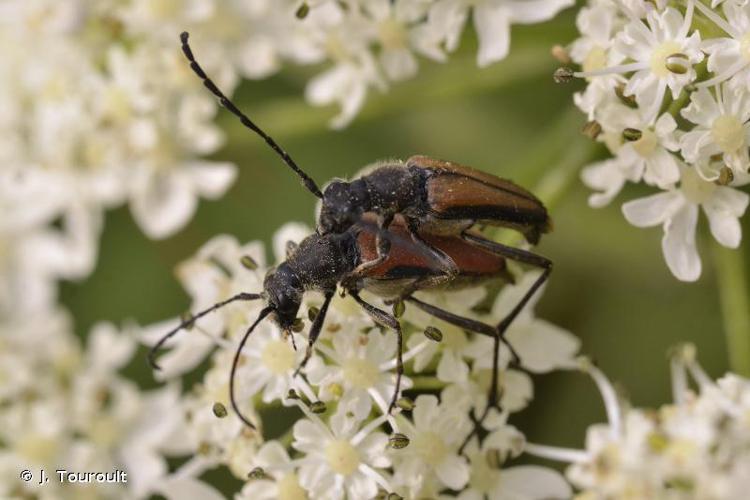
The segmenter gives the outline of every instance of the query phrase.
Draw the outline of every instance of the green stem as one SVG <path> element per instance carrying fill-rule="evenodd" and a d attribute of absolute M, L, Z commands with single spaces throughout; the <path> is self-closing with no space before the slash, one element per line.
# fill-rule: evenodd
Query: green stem
<path fill-rule="evenodd" d="M 442 389 L 448 384 L 440 380 L 434 376 L 410 376 L 413 383 L 412 390 L 427 390 Z"/>
<path fill-rule="evenodd" d="M 717 274 L 720 301 L 726 338 L 730 369 L 734 372 L 745 377 L 750 377 L 750 294 L 748 290 L 748 283 L 742 247 L 738 249 L 728 249 L 715 244 L 713 255 Z"/>

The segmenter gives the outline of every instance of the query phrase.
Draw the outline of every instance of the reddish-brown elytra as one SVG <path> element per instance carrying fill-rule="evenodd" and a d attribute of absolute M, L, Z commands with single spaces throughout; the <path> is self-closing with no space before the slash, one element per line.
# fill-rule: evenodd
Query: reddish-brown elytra
<path fill-rule="evenodd" d="M 411 296 L 415 290 L 453 283 L 475 264 L 480 266 L 489 263 L 482 254 L 470 253 L 469 248 L 539 268 L 543 271 L 519 302 L 496 327 L 474 325 L 475 329 L 488 327 L 496 339 L 501 339 L 510 324 L 537 290 L 547 279 L 552 269 L 552 261 L 529 251 L 491 241 L 469 229 L 477 223 L 509 228 L 521 232 L 529 243 L 537 244 L 542 234 L 551 231 L 552 225 L 546 209 L 540 200 L 511 181 L 465 166 L 424 156 L 413 156 L 405 162 L 391 161 L 376 164 L 351 181 L 333 180 L 322 191 L 311 177 L 298 166 L 286 151 L 239 109 L 213 82 L 196 61 L 188 42 L 188 33 L 181 33 L 182 49 L 193 70 L 224 107 L 238 117 L 244 125 L 259 135 L 299 177 L 307 189 L 321 200 L 317 229 L 319 237 L 338 235 L 345 237 L 361 232 L 363 217 L 367 214 L 374 219 L 374 227 L 369 223 L 365 225 L 371 234 L 359 250 L 367 249 L 366 259 L 358 259 L 357 267 L 337 276 L 345 289 L 355 289 L 354 284 L 364 281 L 373 287 L 378 280 L 385 280 L 392 289 L 398 289 L 398 300 L 408 301 L 447 321 L 453 321 L 471 330 L 465 320 L 421 302 Z M 388 276 L 395 268 L 386 264 L 395 242 L 401 240 L 404 234 L 417 246 L 404 249 L 404 255 L 414 258 L 418 254 L 433 262 L 431 276 L 408 280 L 403 284 L 395 285 L 393 276 Z M 491 390 L 489 407 L 497 404 L 497 387 Z M 304 268 L 312 271 L 322 269 L 321 264 L 310 262 Z M 277 316 L 283 311 L 284 303 L 273 306 Z M 425 270 L 425 262 L 420 262 L 419 269 Z M 313 251 L 308 257 L 314 259 L 317 255 Z M 463 258 L 464 254 L 472 254 L 470 259 Z M 289 307 L 297 313 L 293 302 Z M 400 223 L 393 224 L 398 215 Z"/>

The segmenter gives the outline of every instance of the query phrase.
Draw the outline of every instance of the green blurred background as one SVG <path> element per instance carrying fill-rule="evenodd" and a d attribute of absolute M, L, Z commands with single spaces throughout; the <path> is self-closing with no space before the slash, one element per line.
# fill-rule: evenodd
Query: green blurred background
<path fill-rule="evenodd" d="M 667 349 L 680 341 L 696 343 L 701 363 L 713 377 L 729 369 L 714 264 L 715 251 L 703 217 L 700 222 L 699 242 L 705 270 L 698 283 L 680 283 L 669 272 L 661 255 L 659 227 L 645 230 L 632 227 L 621 217 L 620 203 L 651 192 L 642 186 L 626 188 L 610 207 L 593 210 L 586 205 L 588 191 L 577 178 L 580 167 L 605 153 L 579 132 L 585 118 L 572 106 L 572 94 L 581 84 L 555 85 L 551 76 L 558 63 L 549 55 L 551 46 L 575 39 L 574 11 L 568 11 L 547 24 L 513 27 L 510 58 L 483 70 L 475 65 L 476 41 L 471 33 L 447 65 L 423 62 L 417 79 L 396 85 L 387 93 L 372 92 L 362 113 L 343 131 L 331 131 L 326 124 L 336 110 L 311 108 L 302 100 L 305 81 L 321 68 L 291 69 L 263 82 L 245 82 L 236 93 L 237 103 L 278 140 L 319 183 L 336 176 L 348 176 L 377 159 L 423 154 L 467 164 L 512 179 L 540 194 L 550 204 L 556 230 L 544 238 L 538 252 L 554 260 L 555 268 L 537 314 L 575 333 L 582 341 L 582 351 L 592 357 L 637 406 L 656 406 L 671 400 Z M 268 242 L 275 229 L 287 221 L 302 221 L 312 226 L 314 200 L 263 143 L 222 110 L 218 119 L 227 134 L 227 146 L 214 157 L 239 164 L 240 176 L 228 195 L 216 202 L 202 202 L 194 219 L 177 235 L 164 241 L 150 241 L 138 230 L 126 207 L 108 214 L 96 272 L 84 282 L 63 286 L 63 302 L 72 310 L 82 336 L 96 321 L 134 319 L 144 325 L 185 311 L 189 301 L 174 277 L 175 264 L 190 256 L 213 235 L 229 233 L 244 241 L 259 239 Z M 605 418 L 601 401 L 590 380 L 576 373 L 556 373 L 535 378 L 537 395 L 529 409 L 512 418 L 533 442 L 581 447 L 586 427 Z M 142 357 L 127 372 L 149 387 L 154 384 Z"/>

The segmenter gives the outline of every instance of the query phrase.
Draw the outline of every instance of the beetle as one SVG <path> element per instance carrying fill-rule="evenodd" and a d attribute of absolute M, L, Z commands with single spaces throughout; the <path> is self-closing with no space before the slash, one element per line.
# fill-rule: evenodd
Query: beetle
<path fill-rule="evenodd" d="M 324 300 L 310 328 L 305 356 L 295 375 L 304 367 L 322 330 L 329 306 L 339 285 L 356 301 L 375 322 L 395 331 L 398 339 L 396 385 L 388 410 L 392 410 L 399 396 L 403 365 L 403 335 L 399 321 L 395 315 L 369 303 L 359 295 L 363 289 L 385 298 L 400 297 L 404 286 L 416 290 L 435 289 L 434 277 L 443 275 L 444 271 L 434 265 L 429 254 L 411 240 L 407 225 L 399 215 L 388 233 L 392 244 L 386 259 L 354 280 L 347 280 L 362 262 L 373 258 L 377 251 L 377 226 L 368 216 L 342 233 L 312 234 L 301 241 L 279 265 L 266 274 L 261 293 L 240 293 L 191 316 L 167 333 L 152 346 L 148 358 L 155 370 L 160 368 L 155 359 L 160 348 L 182 329 L 206 315 L 235 301 L 265 300 L 266 304 L 239 342 L 231 367 L 229 387 L 231 406 L 242 421 L 251 428 L 256 428 L 241 412 L 235 400 L 234 380 L 242 350 L 249 336 L 264 318 L 269 317 L 285 332 L 291 331 L 296 320 L 304 293 L 308 291 L 322 292 Z M 452 235 L 439 235 L 422 232 L 420 236 L 454 260 L 460 271 L 442 284 L 453 288 L 496 280 L 513 281 L 507 269 L 505 257 L 487 248 L 469 244 L 462 238 Z M 453 314 L 409 295 L 406 300 L 433 316 L 459 327 L 494 339 L 493 381 L 484 415 L 493 407 L 497 407 L 498 388 L 497 383 L 500 342 L 505 342 L 498 327 Z M 503 321 L 511 322 L 520 309 L 516 307 Z M 506 342 L 514 357 L 513 348 Z M 483 239 L 481 235 L 475 234 L 476 238 Z"/>
<path fill-rule="evenodd" d="M 235 105 L 208 76 L 196 60 L 188 42 L 189 33 L 180 34 L 182 50 L 192 69 L 225 108 L 239 118 L 242 124 L 260 136 L 300 178 L 304 186 L 320 200 L 317 229 L 320 234 L 342 233 L 359 221 L 364 213 L 375 213 L 377 218 L 376 253 L 372 259 L 361 263 L 347 279 L 355 280 L 386 260 L 390 243 L 387 231 L 397 213 L 404 217 L 410 237 L 423 246 L 443 272 L 435 281 L 446 282 L 460 270 L 456 262 L 438 247 L 431 245 L 420 236 L 420 230 L 435 234 L 457 235 L 473 245 L 497 252 L 512 260 L 542 269 L 542 273 L 528 292 L 529 297 L 546 281 L 552 270 L 552 261 L 529 251 L 497 243 L 490 245 L 465 231 L 477 224 L 509 228 L 520 232 L 531 245 L 537 244 L 542 234 L 552 231 L 552 223 L 545 206 L 530 192 L 508 180 L 452 162 L 433 159 L 426 156 L 413 156 L 404 162 L 388 161 L 375 164 L 353 181 L 333 180 L 322 191 L 315 182 L 291 157 L 283 148 Z M 404 297 L 414 290 L 403 290 Z"/>

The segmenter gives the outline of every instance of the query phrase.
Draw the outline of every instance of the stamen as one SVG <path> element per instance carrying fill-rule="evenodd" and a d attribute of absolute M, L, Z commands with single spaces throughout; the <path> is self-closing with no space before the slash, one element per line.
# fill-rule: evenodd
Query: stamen
<path fill-rule="evenodd" d="M 581 450 L 566 448 L 535 444 L 527 442 L 524 448 L 524 452 L 531 455 L 552 460 L 569 463 L 574 463 L 587 462 L 590 458 L 587 452 Z"/>
<path fill-rule="evenodd" d="M 622 430 L 622 411 L 620 407 L 618 397 L 614 388 L 611 383 L 601 370 L 598 369 L 591 361 L 586 358 L 580 358 L 579 363 L 580 369 L 590 375 L 596 384 L 602 397 L 610 426 L 612 430 L 613 437 L 620 437 Z"/>
<path fill-rule="evenodd" d="M 350 441 L 352 445 L 356 446 L 369 435 L 372 431 L 380 426 L 388 420 L 385 416 L 381 416 L 374 420 L 369 423 L 358 432 Z"/>

